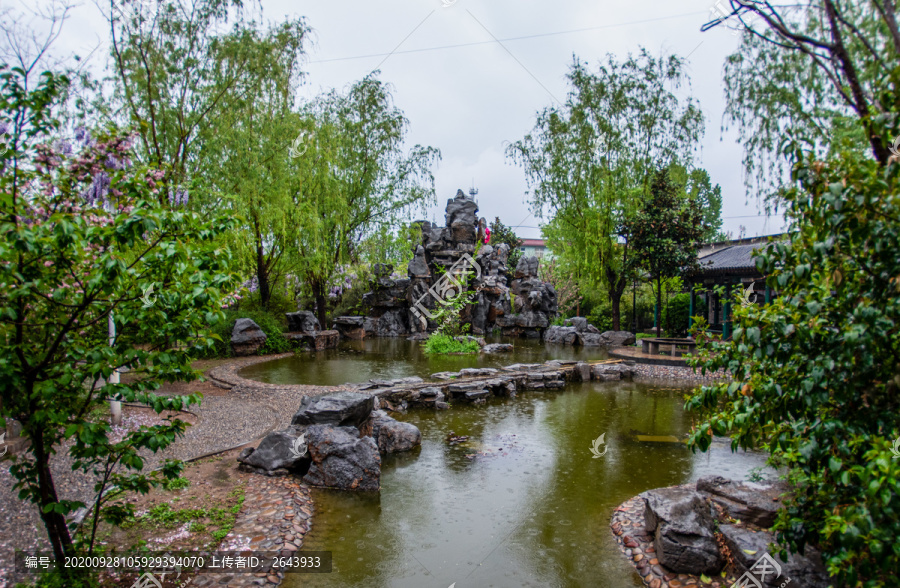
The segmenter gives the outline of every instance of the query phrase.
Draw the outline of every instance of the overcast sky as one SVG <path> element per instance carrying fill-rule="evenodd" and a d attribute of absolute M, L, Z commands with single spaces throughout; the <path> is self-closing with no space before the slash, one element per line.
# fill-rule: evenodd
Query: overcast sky
<path fill-rule="evenodd" d="M 313 30 L 301 95 L 304 99 L 334 88 L 342 89 L 379 67 L 382 79 L 392 85 L 395 102 L 410 120 L 409 142 L 439 147 L 443 158 L 435 171 L 438 205 L 427 215 L 442 224 L 445 202 L 460 189 L 478 188 L 479 214 L 491 221 L 496 215 L 522 237 L 540 237 L 539 220 L 528 214 L 524 173 L 504 156 L 505 145 L 524 136 L 533 127 L 536 111 L 566 98 L 565 77 L 574 54 L 593 66 L 609 52 L 621 59 L 643 46 L 655 54 L 672 53 L 689 57 L 690 92 L 699 101 L 707 121 L 698 164 L 708 170 L 714 183 L 722 185 L 724 229 L 737 235 L 742 224 L 748 236 L 771 234 L 784 229 L 781 217 L 767 218 L 755 197 L 746 197 L 742 179 L 742 149 L 732 132 L 721 132 L 724 101 L 722 74 L 724 59 L 739 45 L 739 37 L 723 26 L 701 34 L 700 26 L 713 18 L 713 0 L 644 0 L 640 2 L 615 2 L 604 0 L 383 0 L 379 2 L 262 0 L 264 16 L 269 21 L 303 15 Z M 97 42 L 105 30 L 96 7 L 87 2 L 76 9 L 61 38 L 62 44 L 82 53 Z M 96 30 L 98 35 L 86 36 L 85 30 Z"/>

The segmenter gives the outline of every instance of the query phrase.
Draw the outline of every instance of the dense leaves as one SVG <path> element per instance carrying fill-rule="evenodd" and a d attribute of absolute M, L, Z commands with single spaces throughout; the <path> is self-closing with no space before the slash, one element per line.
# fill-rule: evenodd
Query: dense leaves
<path fill-rule="evenodd" d="M 16 459 L 11 471 L 21 495 L 39 507 L 57 558 L 75 549 L 64 516 L 84 504 L 58 496 L 49 465 L 54 452 L 67 449 L 75 468 L 96 475 L 93 531 L 101 515 L 102 491 L 111 485 L 143 493 L 160 480 L 177 476 L 181 465 L 169 461 L 154 475 L 142 474 L 145 452 L 162 450 L 184 432 L 185 424 L 178 420 L 133 431 L 117 441 L 111 437 L 110 423 L 90 415 L 109 398 L 145 403 L 158 412 L 180 409 L 200 401 L 199 395 L 159 396 L 152 393 L 164 381 L 190 381 L 198 376 L 190 366 L 190 349 L 213 344 L 207 328 L 222 318 L 219 309 L 222 290 L 230 287 L 229 253 L 216 247 L 217 236 L 232 225 L 228 219 L 201 220 L 195 213 L 159 207 L 162 171 L 133 165 L 129 138 L 79 129 L 77 141 L 53 140 L 53 108 L 65 89 L 65 82 L 47 73 L 41 86 L 29 92 L 22 86 L 22 76 L 11 72 L 3 77 L 3 98 L 8 110 L 33 123 L 27 128 L 18 125 L 10 149 L 0 159 L 5 172 L 0 179 L 0 364 L 0 416 L 18 420 L 31 444 L 27 454 Z M 105 519 L 117 522 L 127 515 L 127 508 L 102 512 Z M 131 371 L 127 383 L 114 383 L 114 369 Z M 113 342 L 107 337 L 110 322 L 118 328 Z M 94 539 L 92 531 L 87 537 L 89 550 Z"/>
<path fill-rule="evenodd" d="M 560 265 L 586 289 L 605 288 L 611 303 L 613 328 L 620 328 L 620 301 L 626 287 L 631 283 L 626 253 L 618 244 L 618 229 L 622 222 L 647 194 L 654 170 L 677 163 L 689 167 L 703 130 L 703 115 L 692 98 L 682 99 L 675 92 L 686 79 L 685 61 L 675 56 L 656 58 L 644 51 L 621 62 L 610 56 L 593 73 L 584 62 L 575 60 L 567 77 L 571 88 L 564 106 L 547 108 L 538 114 L 534 130 L 508 148 L 507 154 L 524 168 L 531 191 L 531 207 L 538 217 L 546 215 L 549 222 L 541 229 Z"/>
<path fill-rule="evenodd" d="M 717 346 L 701 363 L 706 369 L 727 368 L 735 381 L 702 388 L 688 403 L 689 408 L 705 411 L 709 419 L 692 433 L 691 442 L 702 450 L 708 447 L 711 434 L 732 434 L 735 447 L 767 446 L 776 465 L 787 467 L 794 491 L 776 525 L 782 546 L 796 552 L 808 543 L 823 547 L 830 571 L 838 574 L 838 586 L 897 586 L 900 555 L 895 539 L 900 532 L 900 460 L 892 459 L 891 442 L 900 436 L 900 335 L 900 198 L 897 191 L 898 164 L 885 168 L 855 154 L 826 165 L 821 162 L 798 166 L 797 177 L 804 189 L 790 193 L 788 203 L 793 229 L 790 241 L 774 243 L 756 262 L 781 297 L 768 307 L 736 305 L 734 342 Z"/>

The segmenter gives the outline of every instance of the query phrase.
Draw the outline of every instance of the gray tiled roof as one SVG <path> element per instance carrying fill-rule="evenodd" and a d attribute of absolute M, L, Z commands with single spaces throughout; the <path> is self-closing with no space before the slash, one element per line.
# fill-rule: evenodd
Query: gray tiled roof
<path fill-rule="evenodd" d="M 753 273 L 757 272 L 753 251 L 767 247 L 769 243 L 755 243 L 744 245 L 736 245 L 721 249 L 699 259 L 700 269 L 701 274 L 730 272 L 739 273 Z"/>

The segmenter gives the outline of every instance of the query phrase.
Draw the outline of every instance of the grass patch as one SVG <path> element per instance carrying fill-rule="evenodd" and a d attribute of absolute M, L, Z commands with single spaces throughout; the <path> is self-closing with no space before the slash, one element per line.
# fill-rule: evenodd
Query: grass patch
<path fill-rule="evenodd" d="M 432 333 L 423 345 L 425 353 L 430 354 L 470 353 L 475 353 L 479 351 L 480 347 L 476 341 L 469 339 L 459 339 L 440 333 Z"/>

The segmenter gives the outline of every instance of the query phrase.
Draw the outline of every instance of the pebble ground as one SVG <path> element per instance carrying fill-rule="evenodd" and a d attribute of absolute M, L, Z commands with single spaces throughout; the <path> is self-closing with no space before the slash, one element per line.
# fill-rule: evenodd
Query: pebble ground
<path fill-rule="evenodd" d="M 722 588 L 731 586 L 735 579 L 718 577 L 710 578 L 710 582 L 704 582 L 697 576 L 670 572 L 661 565 L 656 555 L 652 534 L 647 531 L 644 519 L 644 500 L 639 497 L 633 497 L 616 508 L 611 518 L 610 527 L 621 551 L 635 568 L 646 586 L 650 588 Z M 679 487 L 694 488 L 694 484 Z"/>

